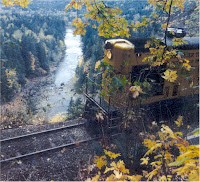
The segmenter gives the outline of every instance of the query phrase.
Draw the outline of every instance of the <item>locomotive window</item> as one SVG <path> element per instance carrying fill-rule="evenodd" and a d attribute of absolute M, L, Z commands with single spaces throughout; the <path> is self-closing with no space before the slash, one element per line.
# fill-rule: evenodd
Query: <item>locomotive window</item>
<path fill-rule="evenodd" d="M 156 67 L 150 68 L 150 66 L 148 65 L 136 65 L 138 66 L 133 66 L 132 71 L 131 78 L 132 86 L 136 80 L 138 82 L 142 82 L 146 81 L 150 84 L 151 88 L 148 92 L 149 92 L 149 95 L 154 96 L 158 95 L 162 95 L 163 93 L 164 80 L 161 76 L 161 71 L 162 73 L 165 69 L 165 66 Z"/>
<path fill-rule="evenodd" d="M 174 85 L 173 90 L 172 96 L 174 96 L 178 95 L 178 85 Z"/>

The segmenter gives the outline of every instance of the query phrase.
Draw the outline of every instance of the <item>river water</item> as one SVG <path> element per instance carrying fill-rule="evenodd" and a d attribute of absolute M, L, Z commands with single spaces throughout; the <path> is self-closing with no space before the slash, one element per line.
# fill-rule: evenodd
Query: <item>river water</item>
<path fill-rule="evenodd" d="M 64 59 L 60 64 L 56 72 L 55 79 L 55 83 L 58 88 L 62 83 L 67 84 L 72 78 L 75 72 L 78 62 L 80 59 L 82 55 L 81 41 L 81 37 L 79 35 L 75 36 L 73 35 L 73 31 L 70 29 L 69 28 L 66 32 L 65 41 L 64 41 L 67 48 L 66 50 Z"/>
<path fill-rule="evenodd" d="M 75 36 L 73 34 L 73 30 L 71 29 L 67 29 L 65 38 L 64 42 L 66 46 L 66 49 L 64 59 L 61 61 L 56 69 L 55 73 L 52 77 L 52 83 L 47 85 L 41 90 L 41 94 L 37 101 L 36 105 L 37 113 L 41 114 L 42 113 L 45 115 L 45 119 L 50 121 L 50 120 L 56 116 L 66 116 L 67 114 L 67 110 L 71 97 L 75 96 L 73 91 L 72 91 L 74 83 L 74 79 L 75 71 L 79 61 L 82 57 L 81 38 L 79 35 Z"/>

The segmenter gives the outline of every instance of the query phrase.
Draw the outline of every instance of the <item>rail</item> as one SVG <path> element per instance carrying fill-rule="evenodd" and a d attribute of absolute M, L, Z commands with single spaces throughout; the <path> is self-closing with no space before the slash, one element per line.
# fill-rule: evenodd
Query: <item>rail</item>
<path fill-rule="evenodd" d="M 9 142 L 10 141 L 19 139 L 33 136 L 42 134 L 50 132 L 62 130 L 78 126 L 84 125 L 86 122 L 82 122 L 84 123 L 80 123 L 72 125 L 61 127 L 47 130 L 39 132 L 29 133 L 31 134 L 23 135 L 19 136 L 5 139 L 1 140 L 0 141 L 1 143 L 5 142 Z"/>
<path fill-rule="evenodd" d="M 102 136 L 99 137 L 91 138 L 79 141 L 73 142 L 71 143 L 58 146 L 46 149 L 34 152 L 33 152 L 26 154 L 14 157 L 13 157 L 3 160 L 0 161 L 1 164 L 7 162 L 15 160 L 24 158 L 39 154 L 40 154 L 51 151 L 56 150 L 61 148 L 74 146 L 78 144 L 92 141 L 97 140 L 102 138 Z M 123 133 L 118 133 L 113 135 L 110 137 L 118 136 L 116 135 L 120 135 Z"/>

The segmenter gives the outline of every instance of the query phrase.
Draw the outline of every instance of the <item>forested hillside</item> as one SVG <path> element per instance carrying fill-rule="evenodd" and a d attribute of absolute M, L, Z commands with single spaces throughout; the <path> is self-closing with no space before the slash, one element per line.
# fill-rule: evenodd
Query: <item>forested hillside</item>
<path fill-rule="evenodd" d="M 17 8 L 10 13 L 8 11 L 5 7 L 1 14 L 1 50 L 1 88 L 2 88 L 1 92 L 2 96 L 1 101 L 8 101 L 20 90 L 21 86 L 26 83 L 26 79 L 47 74 L 49 71 L 51 63 L 55 62 L 60 60 L 62 55 L 65 48 L 64 41 L 63 43 L 65 32 L 65 25 L 64 16 L 60 16 L 55 13 L 51 15 L 44 13 L 40 10 L 41 11 L 27 11 L 20 8 Z"/>

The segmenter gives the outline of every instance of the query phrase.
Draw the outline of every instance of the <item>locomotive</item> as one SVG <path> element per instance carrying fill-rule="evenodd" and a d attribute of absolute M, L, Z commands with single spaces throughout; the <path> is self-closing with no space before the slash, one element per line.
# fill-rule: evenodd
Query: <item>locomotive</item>
<path fill-rule="evenodd" d="M 199 37 L 185 37 L 185 30 L 177 30 L 177 31 L 170 29 L 167 35 L 167 45 L 172 46 L 173 42 L 172 39 L 175 35 L 178 38 L 183 37 L 183 41 L 188 42 L 175 47 L 183 53 L 185 59 L 189 60 L 191 68 L 190 71 L 186 71 L 186 69 L 181 67 L 174 68 L 177 72 L 178 77 L 175 82 L 170 82 L 162 77 L 162 74 L 166 71 L 167 67 L 166 65 L 152 67 L 146 62 L 141 61 L 146 57 L 151 56 L 149 49 L 144 48 L 148 39 L 136 39 L 132 40 L 120 39 L 109 39 L 105 41 L 104 50 L 104 62 L 109 63 L 113 68 L 115 74 L 121 77 L 126 77 L 130 85 L 125 86 L 124 91 L 108 97 L 109 94 L 104 94 L 104 96 L 97 95 L 94 99 L 90 98 L 86 91 L 86 95 L 88 99 L 86 106 L 87 110 L 91 110 L 92 106 L 88 104 L 91 103 L 103 111 L 102 113 L 108 116 L 108 122 L 109 126 L 112 126 L 114 122 L 119 123 L 115 118 L 120 118 L 119 121 L 121 121 L 123 109 L 129 106 L 134 112 L 141 108 L 143 112 L 147 113 L 146 115 L 145 122 L 152 121 L 159 122 L 165 120 L 165 121 L 169 120 L 173 121 L 178 115 L 182 115 L 187 120 L 192 122 L 198 120 L 198 106 L 197 108 L 199 89 Z M 136 98 L 130 97 L 129 90 L 132 84 L 134 86 L 136 81 L 142 82 L 146 81 L 152 84 L 146 95 L 146 93 Z M 98 129 L 96 122 L 89 122 L 92 123 L 93 129 Z M 104 83 L 103 91 L 108 92 L 108 87 Z M 102 84 L 106 74 L 106 70 L 102 76 Z M 171 34 L 171 30 L 175 32 L 175 34 Z M 90 116 L 91 118 L 91 112 L 88 112 Z M 170 61 L 176 61 L 175 59 Z"/>
<path fill-rule="evenodd" d="M 144 99 L 139 102 L 142 104 L 147 104 L 154 103 L 160 101 L 174 99 L 182 97 L 186 97 L 191 95 L 195 95 L 199 94 L 199 37 L 184 37 L 183 39 L 186 43 L 182 44 L 175 48 L 179 49 L 184 54 L 184 58 L 190 61 L 191 71 L 187 72 L 187 76 L 179 76 L 175 82 L 170 82 L 163 79 L 161 75 L 167 68 L 165 65 L 157 66 L 153 68 L 147 63 L 142 61 L 145 57 L 151 56 L 149 50 L 145 48 L 145 44 L 148 39 L 136 39 L 132 40 L 118 39 L 110 39 L 105 42 L 105 48 L 104 46 L 105 54 L 104 61 L 112 65 L 116 74 L 122 76 L 126 76 L 129 81 L 133 85 L 135 81 L 139 80 L 141 82 L 148 80 L 152 82 L 152 86 L 150 91 L 150 95 Z M 121 94 L 122 96 L 117 95 L 110 98 L 106 97 L 105 100 L 108 103 L 116 102 L 121 103 L 124 101 L 128 91 L 128 87 L 124 94 L 125 95 Z M 170 34 L 171 30 L 168 32 L 167 45 L 172 46 L 172 40 L 173 36 L 180 37 L 185 35 L 185 32 L 180 30 L 174 35 Z M 185 72 L 185 68 L 175 68 L 177 75 L 183 75 Z M 138 104 L 137 99 L 132 99 L 132 104 Z M 176 61 L 174 57 L 171 61 Z M 125 62 L 129 62 L 128 66 Z"/>

